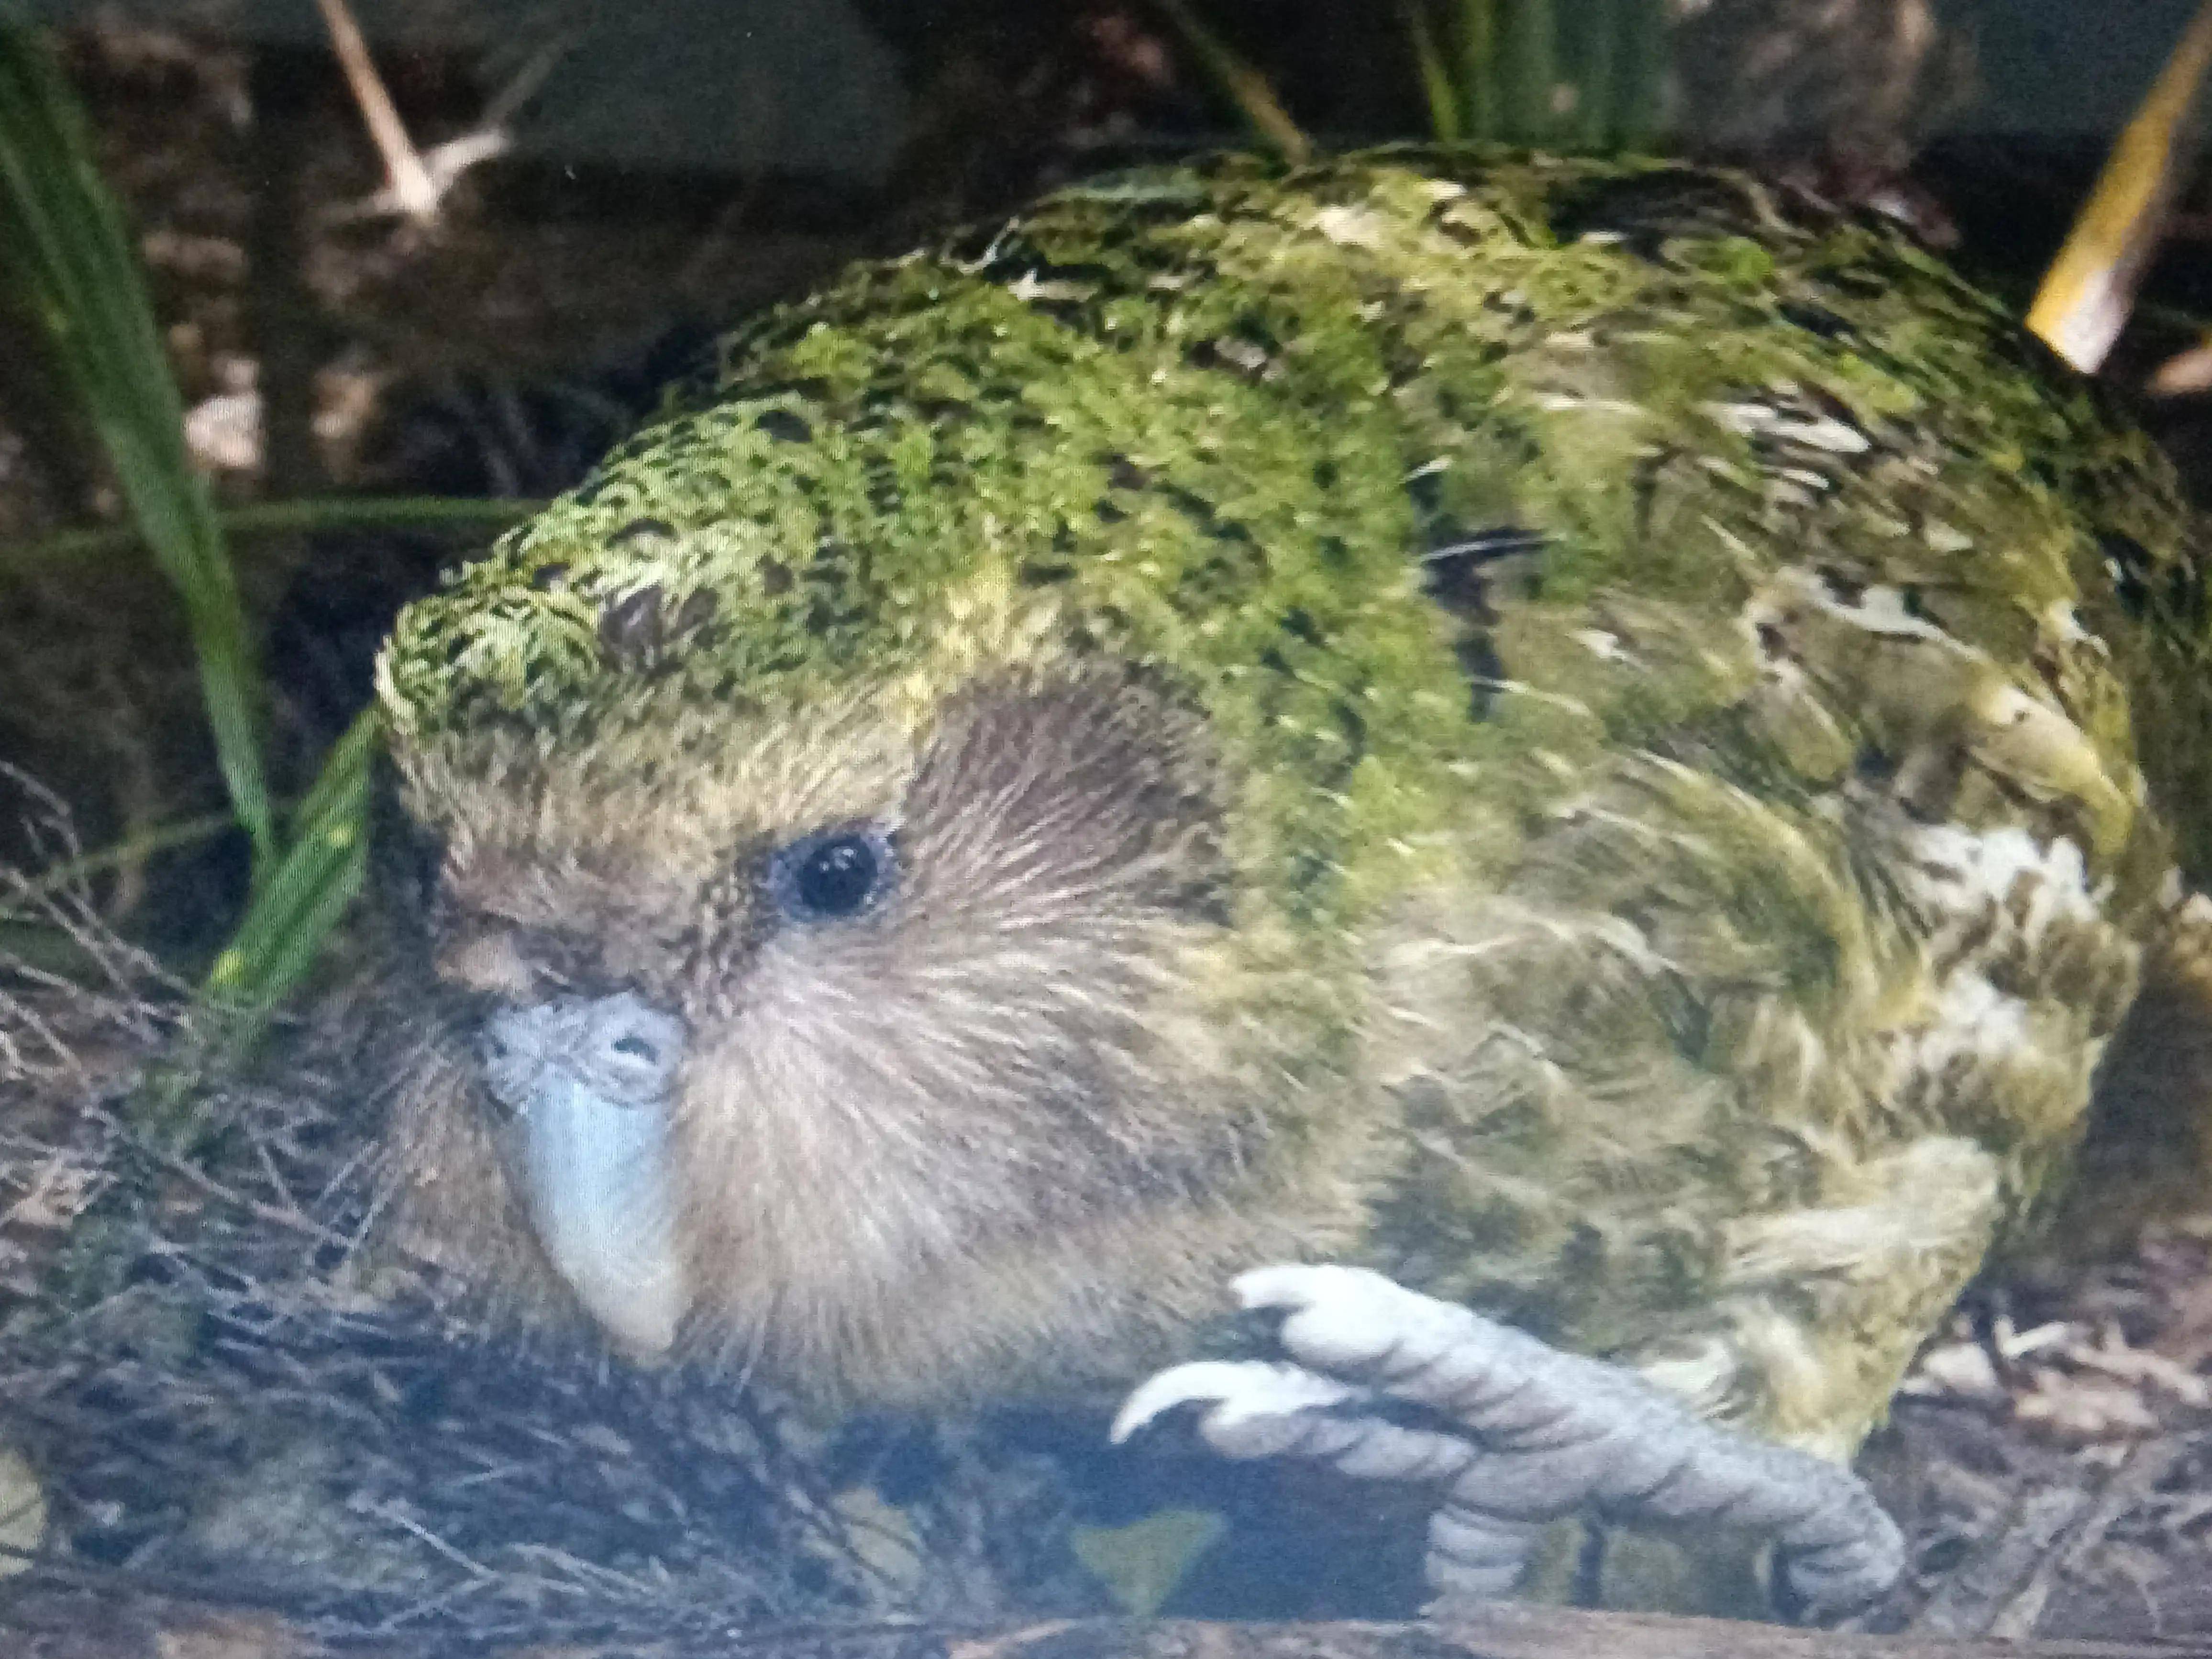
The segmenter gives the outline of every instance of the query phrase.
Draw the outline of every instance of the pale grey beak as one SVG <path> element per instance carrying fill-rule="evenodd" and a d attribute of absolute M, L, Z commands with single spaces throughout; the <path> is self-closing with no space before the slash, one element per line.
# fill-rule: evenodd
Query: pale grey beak
<path fill-rule="evenodd" d="M 667 1352 L 690 1301 L 690 1289 L 676 1241 L 669 1132 L 675 1081 L 686 1036 L 682 1022 L 628 992 L 599 999 L 571 998 L 495 1012 L 483 1027 L 486 1080 L 493 1096 L 514 1115 L 505 1147 L 542 1247 L 591 1316 L 617 1340 L 645 1358 Z"/>

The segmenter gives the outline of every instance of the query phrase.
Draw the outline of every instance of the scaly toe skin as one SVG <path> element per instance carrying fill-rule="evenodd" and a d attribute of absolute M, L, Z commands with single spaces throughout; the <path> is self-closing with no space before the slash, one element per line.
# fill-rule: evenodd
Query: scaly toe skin
<path fill-rule="evenodd" d="M 1447 1506 L 1431 1518 L 1424 1572 L 1436 1599 L 1425 1611 L 1435 1611 L 1456 1602 L 1493 1600 L 1510 1595 L 1517 1586 L 1544 1532 L 1542 1524 L 1512 1522 Z"/>
<path fill-rule="evenodd" d="M 1871 1601 L 1892 1583 L 1904 1564 L 1903 1537 L 1862 1483 L 1844 1468 L 1704 1420 L 1625 1368 L 1563 1352 L 1462 1308 L 1411 1292 L 1376 1273 L 1334 1265 L 1256 1269 L 1235 1281 L 1244 1306 L 1282 1311 L 1281 1342 L 1300 1366 L 1214 1364 L 1178 1367 L 1143 1384 L 1116 1419 L 1116 1439 L 1174 1404 L 1210 1402 L 1198 1425 L 1210 1446 L 1235 1458 L 1289 1455 L 1325 1462 L 1355 1477 L 1448 1482 L 1446 1502 L 1431 1525 L 1430 1579 L 1444 1596 L 1495 1595 L 1512 1585 L 1545 1522 L 1585 1508 L 1613 1519 L 1711 1522 L 1771 1537 L 1787 1595 L 1805 1617 L 1838 1617 Z M 1432 1408 L 1466 1430 L 1467 1438 L 1401 1427 L 1358 1409 L 1380 1396 Z"/>

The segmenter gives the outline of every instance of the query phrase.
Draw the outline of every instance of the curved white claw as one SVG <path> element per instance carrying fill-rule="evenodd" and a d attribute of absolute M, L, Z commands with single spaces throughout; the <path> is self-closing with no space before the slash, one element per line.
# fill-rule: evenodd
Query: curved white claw
<path fill-rule="evenodd" d="M 1182 1364 L 1152 1375 L 1131 1393 L 1118 1412 L 1109 1430 L 1109 1441 L 1117 1444 L 1165 1413 L 1181 1405 L 1212 1402 L 1204 1421 L 1231 1427 L 1254 1418 L 1277 1418 L 1339 1405 L 1358 1395 L 1354 1389 L 1295 1365 L 1257 1361 L 1202 1361 Z"/>
<path fill-rule="evenodd" d="M 1144 1382 L 1124 1406 L 1113 1428 L 1116 1441 L 1175 1404 L 1212 1402 L 1198 1428 L 1214 1449 L 1237 1458 L 1290 1455 L 1326 1462 L 1354 1477 L 1445 1481 L 1447 1497 L 1431 1524 L 1430 1578 L 1445 1595 L 1492 1595 L 1510 1589 L 1547 1522 L 1583 1508 L 1625 1520 L 1700 1521 L 1762 1532 L 1775 1540 L 1783 1581 L 1798 1607 L 1813 1617 L 1837 1616 L 1871 1601 L 1893 1582 L 1905 1559 L 1902 1534 L 1849 1469 L 1702 1419 L 1626 1368 L 1565 1352 L 1457 1306 L 1412 1292 L 1381 1274 L 1345 1266 L 1266 1267 L 1238 1277 L 1234 1289 L 1244 1307 L 1284 1311 L 1279 1340 L 1300 1365 L 1211 1362 L 1176 1367 Z M 1439 1433 L 1400 1426 L 1355 1408 L 1382 1398 L 1412 1402 L 1441 1413 L 1464 1432 Z"/>

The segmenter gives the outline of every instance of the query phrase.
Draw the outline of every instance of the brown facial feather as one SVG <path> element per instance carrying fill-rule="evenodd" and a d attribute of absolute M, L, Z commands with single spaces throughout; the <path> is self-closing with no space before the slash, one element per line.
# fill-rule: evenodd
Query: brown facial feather
<path fill-rule="evenodd" d="M 922 1399 L 1008 1385 L 1008 1369 L 1049 1356 L 1056 1380 L 1110 1355 L 1116 1375 L 1159 1346 L 1146 1338 L 1212 1304 L 1221 1273 L 1273 1248 L 1324 1246 L 1350 1223 L 1338 1180 L 1291 1204 L 1231 1201 L 1282 1184 L 1277 1059 L 1291 1036 L 1209 1012 L 1231 1001 L 1233 893 L 1218 839 L 1218 780 L 1194 720 L 1160 692 L 1121 675 L 1068 681 L 983 684 L 953 699 L 910 746 L 890 740 L 866 712 L 765 728 L 733 714 L 719 769 L 658 768 L 683 789 L 607 788 L 601 761 L 489 765 L 477 777 L 414 778 L 410 806 L 444 833 L 445 866 L 428 948 L 447 1012 L 416 1061 L 397 1118 L 416 1241 L 450 1263 L 489 1262 L 525 1299 L 567 1299 L 520 1226 L 466 1053 L 471 1008 L 558 994 L 633 989 L 685 1020 L 690 1042 L 672 1119 L 684 1252 L 696 1296 L 687 1347 L 742 1353 L 811 1392 Z M 768 872 L 777 848 L 857 823 L 889 831 L 896 866 L 887 892 L 854 917 L 809 920 L 781 913 Z"/>

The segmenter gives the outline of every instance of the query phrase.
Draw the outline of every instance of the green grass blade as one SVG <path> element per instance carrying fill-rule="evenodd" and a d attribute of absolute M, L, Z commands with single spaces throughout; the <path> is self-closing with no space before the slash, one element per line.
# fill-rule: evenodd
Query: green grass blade
<path fill-rule="evenodd" d="M 502 530 L 542 510 L 544 501 L 519 498 L 319 496 L 308 500 L 267 502 L 217 512 L 217 522 L 236 556 L 238 544 L 258 537 L 315 533 L 337 530 Z M 133 525 L 58 532 L 31 542 L 0 544 L 0 577 L 39 575 L 74 562 L 140 550 L 144 544 L 140 530 Z"/>
<path fill-rule="evenodd" d="M 259 742 L 259 676 L 223 539 L 205 484 L 190 466 L 183 436 L 183 410 L 121 212 L 98 175 L 83 119 L 61 71 L 12 0 L 0 0 L 0 260 L 106 446 L 121 491 L 160 568 L 182 597 L 198 662 L 204 699 L 233 811 L 253 843 L 258 869 L 275 856 L 275 835 Z"/>
<path fill-rule="evenodd" d="M 252 1032 L 310 968 L 325 938 L 361 888 L 366 870 L 365 829 L 371 764 L 382 737 L 374 708 L 362 713 L 331 750 L 295 818 L 287 852 L 257 892 L 231 944 L 218 957 L 204 988 L 208 1002 Z"/>
<path fill-rule="evenodd" d="M 247 913 L 203 989 L 231 1038 L 251 1040 L 276 1002 L 305 975 L 337 918 L 362 884 L 368 764 L 379 740 L 374 713 L 363 714 L 334 748 L 295 816 L 281 854 L 261 760 L 259 677 L 220 520 L 185 447 L 182 407 L 120 210 L 99 178 L 88 132 L 65 79 L 14 0 L 0 0 L 0 252 L 15 297 L 50 349 L 103 443 L 138 532 L 182 599 L 198 662 L 204 699 L 234 816 L 255 846 L 256 878 Z"/>
<path fill-rule="evenodd" d="M 1497 142 L 1504 131 L 1498 83 L 1498 30 L 1495 0 L 1460 0 L 1458 22 L 1461 102 L 1464 112 L 1462 128 L 1467 137 L 1483 143 Z"/>
<path fill-rule="evenodd" d="M 1415 64 L 1429 117 L 1431 136 L 1439 143 L 1456 143 L 1462 137 L 1463 112 L 1448 67 L 1426 11 L 1425 0 L 1401 0 L 1400 8 L 1402 23 Z"/>
<path fill-rule="evenodd" d="M 1161 11 L 1170 19 L 1204 70 L 1240 112 L 1256 136 L 1291 161 L 1303 161 L 1311 155 L 1311 143 L 1283 107 L 1266 78 L 1206 26 L 1185 0 L 1154 0 Z"/>

